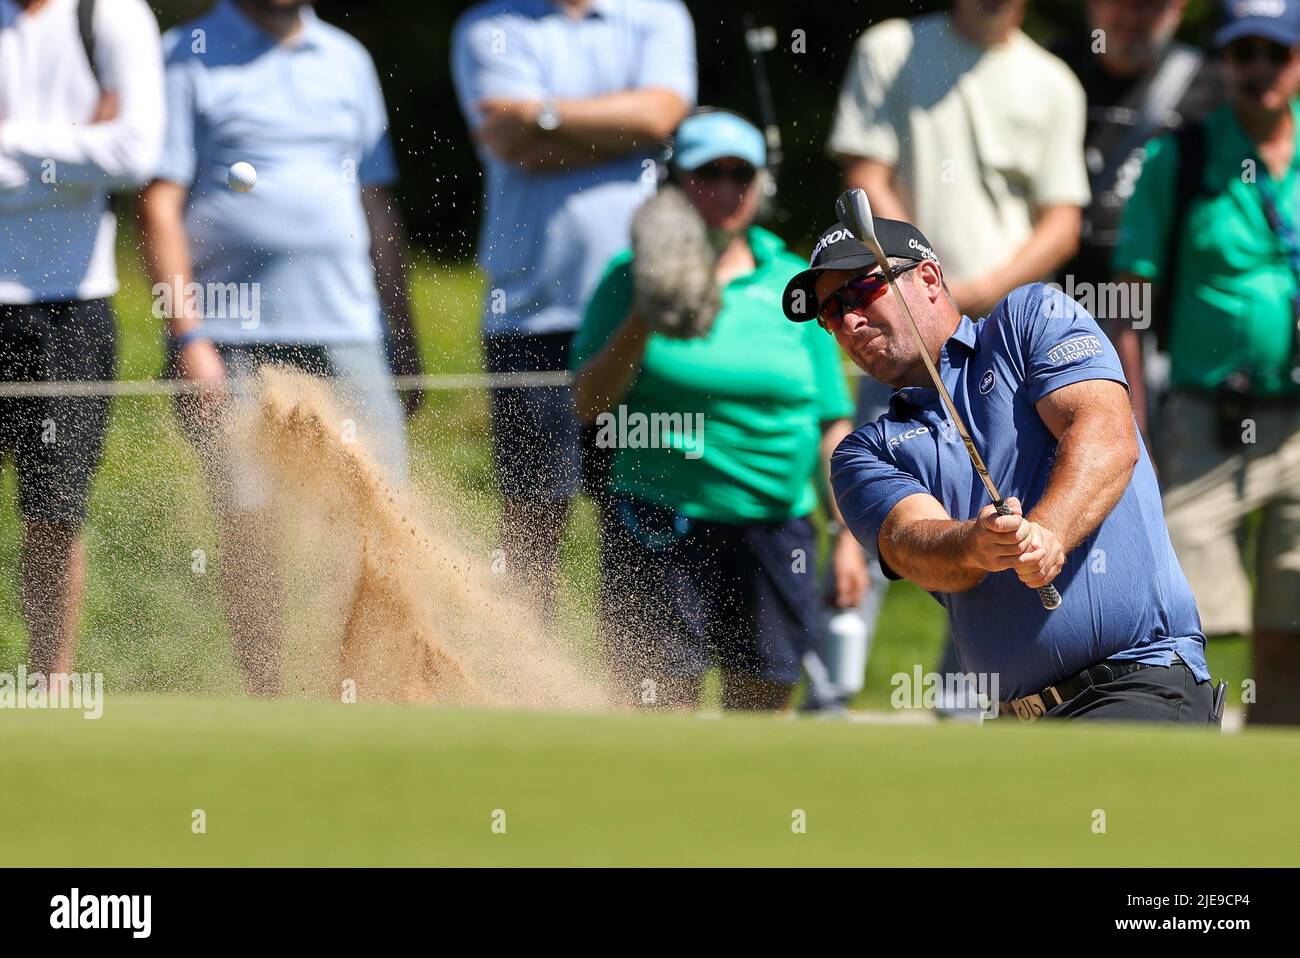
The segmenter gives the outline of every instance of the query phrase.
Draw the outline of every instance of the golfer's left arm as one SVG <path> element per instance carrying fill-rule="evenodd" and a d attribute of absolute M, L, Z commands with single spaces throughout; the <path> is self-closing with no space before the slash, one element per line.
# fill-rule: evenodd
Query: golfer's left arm
<path fill-rule="evenodd" d="M 1066 554 L 1088 538 L 1117 504 L 1128 485 L 1139 458 L 1137 434 L 1127 391 L 1121 383 L 1105 379 L 1090 379 L 1069 384 L 1048 394 L 1035 403 L 1039 416 L 1059 443 L 1045 493 L 1026 518 L 1053 534 Z M 1034 586 L 1040 578 L 1025 579 L 1026 583 Z"/>

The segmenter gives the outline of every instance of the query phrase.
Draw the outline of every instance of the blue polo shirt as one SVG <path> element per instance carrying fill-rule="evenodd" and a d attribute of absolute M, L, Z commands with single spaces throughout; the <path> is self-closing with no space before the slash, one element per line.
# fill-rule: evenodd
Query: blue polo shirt
<path fill-rule="evenodd" d="M 632 213 L 656 189 L 652 152 L 628 154 L 604 164 L 568 171 L 535 174 L 500 160 L 481 148 L 485 203 L 477 254 L 494 294 L 484 298 L 483 323 L 485 335 L 569 332 L 580 327 L 585 306 L 610 260 L 629 245 Z M 476 104 L 486 98 L 538 100 L 586 98 L 643 88 L 666 88 L 693 105 L 696 94 L 696 63 L 693 24 L 681 0 L 595 0 L 581 17 L 572 17 L 550 0 L 495 0 L 475 7 L 457 22 L 452 37 L 452 69 L 461 109 L 471 131 L 482 123 Z"/>
<path fill-rule="evenodd" d="M 1167 534 L 1157 482 L 1144 444 L 1139 441 L 1140 459 L 1120 500 L 1095 531 L 1067 556 L 1065 567 L 1054 583 L 1064 599 L 1056 611 L 1044 610 L 1035 591 L 1023 585 L 1012 570 L 990 574 L 968 592 L 933 594 L 947 610 L 962 671 L 997 674 L 1002 699 L 1031 694 L 1106 659 L 1168 665 L 1176 652 L 1200 680 L 1209 680 L 1198 611 Z M 1057 442 L 1034 408 L 1037 401 L 1058 388 L 1091 378 L 1125 382 L 1116 352 L 1091 316 L 1073 299 L 1041 283 L 1013 290 L 986 319 L 974 322 L 964 316 L 941 352 L 939 372 L 1003 496 L 1019 498 L 1028 513 L 1039 502 L 1048 484 Z M 832 457 L 832 485 L 847 524 L 871 553 L 879 557 L 879 530 L 894 505 L 909 495 L 926 492 L 940 501 L 955 520 L 973 519 L 990 499 L 933 388 L 908 387 L 894 392 L 888 413 L 845 438 Z"/>
<path fill-rule="evenodd" d="M 240 316 L 207 315 L 204 326 L 218 342 L 378 342 L 381 310 L 371 261 L 368 223 L 362 206 L 361 187 L 390 184 L 396 179 L 385 106 L 374 65 L 362 44 L 342 31 L 319 20 L 309 8 L 302 9 L 304 27 L 298 36 L 283 44 L 251 22 L 230 0 L 222 0 L 207 14 L 164 34 L 168 118 L 164 150 L 156 177 L 190 187 L 184 216 L 197 283 L 257 283 L 259 314 L 254 322 Z M 258 181 L 251 193 L 237 193 L 227 186 L 228 167 L 245 160 L 256 168 Z"/>

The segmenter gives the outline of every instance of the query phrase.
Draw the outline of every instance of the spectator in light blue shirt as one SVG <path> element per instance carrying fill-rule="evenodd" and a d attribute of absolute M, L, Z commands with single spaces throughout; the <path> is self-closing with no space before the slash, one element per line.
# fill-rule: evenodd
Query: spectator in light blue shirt
<path fill-rule="evenodd" d="M 485 170 L 485 203 L 478 257 L 489 278 L 483 313 L 484 350 L 488 371 L 503 373 L 567 369 L 568 347 L 606 262 L 628 246 L 631 214 L 655 188 L 654 153 L 695 102 L 696 76 L 693 24 L 681 0 L 494 0 L 471 9 L 455 26 L 452 44 L 453 71 L 460 103 Z M 502 497 L 503 531 L 508 559 L 514 566 L 536 569 L 542 601 L 551 602 L 558 545 L 579 480 L 579 429 L 568 388 L 494 390 L 491 399 L 495 468 Z M 600 492 L 588 469 L 587 492 Z"/>
<path fill-rule="evenodd" d="M 396 180 L 384 101 L 373 62 L 358 41 L 320 20 L 302 0 L 223 0 L 207 14 L 165 34 L 168 129 L 156 177 L 140 197 L 145 247 L 159 310 L 168 321 L 170 367 L 175 374 L 210 386 L 181 408 L 182 421 L 196 439 L 221 522 L 224 556 L 222 581 L 233 637 L 251 691 L 265 695 L 278 689 L 279 602 L 260 513 L 265 497 L 256 462 L 212 428 L 225 399 L 246 400 L 248 379 L 266 362 L 289 363 L 312 373 L 337 377 L 361 442 L 399 479 L 405 474 L 406 450 L 402 409 L 392 388 L 390 365 L 400 374 L 419 372 L 405 278 L 405 237 L 387 188 Z M 252 164 L 258 178 L 251 191 L 237 192 L 228 183 L 229 168 L 238 161 Z M 382 323 L 388 320 L 392 358 L 385 357 Z"/>

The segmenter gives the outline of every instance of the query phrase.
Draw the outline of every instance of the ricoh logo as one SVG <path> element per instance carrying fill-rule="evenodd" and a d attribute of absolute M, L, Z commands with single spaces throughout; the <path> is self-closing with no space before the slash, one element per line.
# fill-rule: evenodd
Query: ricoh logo
<path fill-rule="evenodd" d="M 930 429 L 925 426 L 920 426 L 909 430 L 897 436 L 891 437 L 888 441 L 887 446 L 892 449 L 904 442 L 921 435 L 930 433 Z"/>
<path fill-rule="evenodd" d="M 186 314 L 205 319 L 238 319 L 242 329 L 252 329 L 260 326 L 260 283 L 181 283 L 182 277 L 177 276 L 171 283 L 160 282 L 153 285 L 150 290 L 154 298 L 152 310 L 155 319 L 165 319 L 175 315 Z"/>
<path fill-rule="evenodd" d="M 629 412 L 625 405 L 619 405 L 616 412 L 604 412 L 596 417 L 597 434 L 595 441 L 598 448 L 619 449 L 660 448 L 681 451 L 687 459 L 699 459 L 704 453 L 704 415 L 700 413 L 657 413 Z"/>
<path fill-rule="evenodd" d="M 1233 6 L 1234 16 L 1239 17 L 1253 16 L 1274 18 L 1283 16 L 1286 11 L 1285 0 L 1239 0 Z"/>
<path fill-rule="evenodd" d="M 92 930 L 123 929 L 132 931 L 132 937 L 139 939 L 151 937 L 151 895 L 82 895 L 75 886 L 68 895 L 56 895 L 51 900 L 50 928 L 58 930 Z"/>

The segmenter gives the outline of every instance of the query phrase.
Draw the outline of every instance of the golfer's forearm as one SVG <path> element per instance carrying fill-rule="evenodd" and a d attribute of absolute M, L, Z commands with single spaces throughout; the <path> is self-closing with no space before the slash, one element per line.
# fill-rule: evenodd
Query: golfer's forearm
<path fill-rule="evenodd" d="M 668 137 L 686 115 L 688 106 L 676 92 L 660 88 L 644 88 L 579 99 L 562 100 L 557 103 L 561 122 L 551 138 L 589 151 L 593 149 L 609 157 L 656 145 Z"/>
<path fill-rule="evenodd" d="M 892 525 L 887 521 L 880 534 L 881 557 L 898 574 L 929 591 L 956 593 L 968 590 L 981 583 L 986 573 L 971 563 L 971 542 L 976 525 L 975 520 L 961 522 L 950 519 L 921 519 Z"/>
<path fill-rule="evenodd" d="M 649 334 L 649 328 L 636 316 L 632 314 L 619 328 L 600 352 L 580 368 L 574 382 L 573 391 L 578 415 L 584 422 L 592 422 L 603 412 L 608 411 L 628 393 L 639 372 Z"/>
<path fill-rule="evenodd" d="M 1099 429 L 1090 421 L 1078 420 L 1061 436 L 1045 494 L 1027 517 L 1055 532 L 1067 554 L 1091 535 L 1119 501 L 1132 476 L 1137 460 L 1137 454 L 1131 421 L 1124 424 L 1130 434 L 1126 438 L 1119 429 Z"/>
<path fill-rule="evenodd" d="M 1083 211 L 1077 206 L 1057 205 L 1043 210 L 1029 239 L 1024 246 L 1011 257 L 1004 266 L 989 274 L 988 281 L 996 297 L 1000 298 L 1019 286 L 1040 281 L 1052 275 L 1077 252 Z"/>
<path fill-rule="evenodd" d="M 153 184 L 141 193 L 138 205 L 143 257 L 155 299 L 165 296 L 165 318 L 172 334 L 177 335 L 197 327 L 201 320 L 193 308 L 194 304 L 186 294 L 186 288 L 192 279 L 192 263 L 181 207 L 172 194 L 171 184 Z M 160 288 L 165 286 L 168 291 L 164 294 Z"/>

